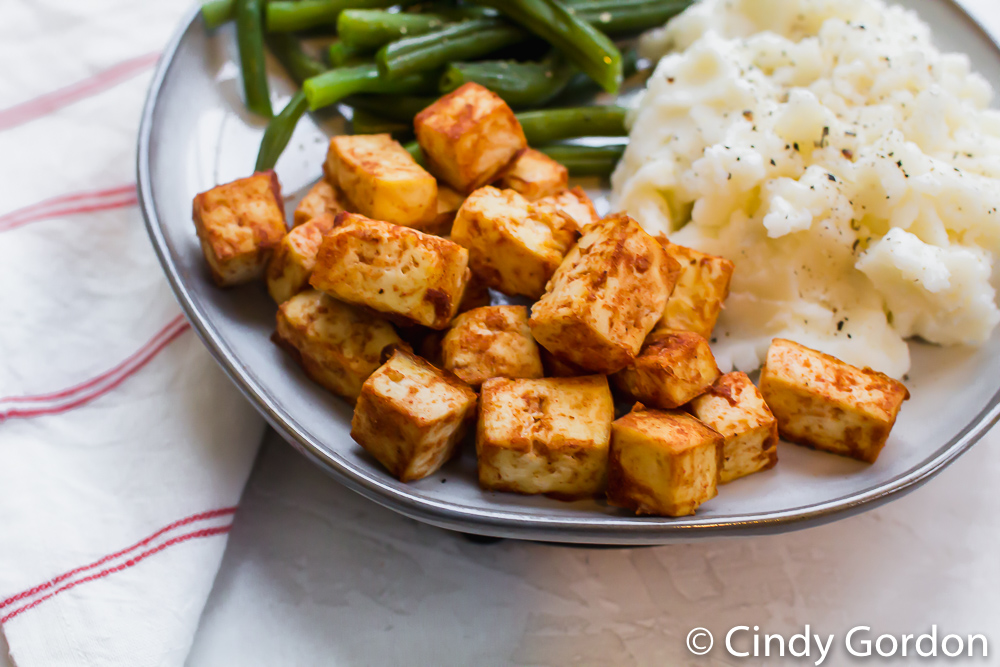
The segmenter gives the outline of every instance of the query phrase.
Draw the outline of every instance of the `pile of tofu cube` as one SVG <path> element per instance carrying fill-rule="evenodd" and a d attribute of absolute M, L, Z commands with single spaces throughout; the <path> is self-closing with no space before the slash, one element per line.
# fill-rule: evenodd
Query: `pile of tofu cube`
<path fill-rule="evenodd" d="M 727 295 L 733 263 L 653 237 L 625 213 L 600 218 L 581 188 L 569 188 L 566 168 L 528 146 L 514 113 L 498 96 L 475 84 L 467 84 L 423 110 L 413 123 L 427 169 L 387 134 L 332 137 L 323 178 L 298 205 L 289 232 L 279 185 L 273 172 L 255 174 L 198 195 L 194 201 L 194 221 L 211 274 L 221 287 L 263 278 L 278 307 L 275 341 L 292 355 L 314 381 L 355 404 L 351 436 L 396 478 L 412 482 L 434 473 L 456 453 L 467 431 L 474 427 L 479 483 L 483 489 L 575 499 L 606 495 L 608 503 L 642 514 L 685 516 L 716 495 L 718 486 L 776 465 L 778 438 L 873 463 L 883 447 L 907 391 L 898 381 L 782 339 L 773 340 L 757 387 L 744 372 L 720 373 L 708 342 Z M 523 299 L 528 305 L 491 305 L 490 290 Z M 615 396 L 632 409 L 616 419 Z"/>

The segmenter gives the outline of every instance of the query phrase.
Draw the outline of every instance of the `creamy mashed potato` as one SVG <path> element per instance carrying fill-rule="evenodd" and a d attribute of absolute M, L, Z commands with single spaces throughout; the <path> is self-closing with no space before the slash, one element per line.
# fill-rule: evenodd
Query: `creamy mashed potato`
<path fill-rule="evenodd" d="M 929 28 L 915 14 L 877 0 L 702 0 L 664 27 L 642 38 L 642 55 L 661 60 L 630 119 L 630 144 L 613 178 L 614 204 L 634 215 L 649 232 L 668 235 L 674 242 L 727 257 L 736 263 L 731 292 L 712 343 L 722 367 L 758 368 L 772 337 L 785 336 L 854 363 L 900 377 L 910 368 L 906 338 L 917 336 L 944 345 L 983 343 L 1000 320 L 991 273 L 1000 245 L 1000 113 L 987 108 L 993 91 L 963 55 L 941 53 L 932 45 Z"/>

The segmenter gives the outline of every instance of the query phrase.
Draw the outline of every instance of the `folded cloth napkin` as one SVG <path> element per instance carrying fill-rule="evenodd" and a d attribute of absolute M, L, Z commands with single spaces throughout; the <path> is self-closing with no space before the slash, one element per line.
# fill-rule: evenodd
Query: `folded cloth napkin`
<path fill-rule="evenodd" d="M 134 177 L 136 130 L 156 54 L 189 6 L 188 0 L 149 2 L 114 0 L 17 0 L 5 6 L 0 35 L 0 171 L 0 627 L 17 667 L 76 665 L 183 665 L 223 553 L 229 527 L 263 433 L 263 422 L 223 375 L 184 320 L 155 259 L 136 205 Z"/>

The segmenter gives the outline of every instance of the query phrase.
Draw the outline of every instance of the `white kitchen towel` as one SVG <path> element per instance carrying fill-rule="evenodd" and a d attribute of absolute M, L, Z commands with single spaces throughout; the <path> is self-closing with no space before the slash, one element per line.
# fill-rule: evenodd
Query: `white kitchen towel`
<path fill-rule="evenodd" d="M 0 283 L 0 626 L 17 667 L 76 665 L 183 665 L 225 547 L 226 535 L 263 433 L 263 422 L 221 373 L 183 318 L 151 249 L 136 203 L 134 176 L 136 134 L 141 107 L 157 55 L 189 5 L 188 0 L 17 0 L 5 3 L 0 28 Z"/>

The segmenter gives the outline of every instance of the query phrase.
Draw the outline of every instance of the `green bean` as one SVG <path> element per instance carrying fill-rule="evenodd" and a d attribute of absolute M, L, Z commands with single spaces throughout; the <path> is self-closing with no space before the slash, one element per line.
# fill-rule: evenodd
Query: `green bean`
<path fill-rule="evenodd" d="M 302 30 L 322 25 L 333 25 L 342 8 L 341 3 L 324 0 L 300 0 L 296 1 L 276 1 L 268 3 L 266 10 L 266 28 L 270 32 Z"/>
<path fill-rule="evenodd" d="M 577 72 L 554 100 L 555 104 L 576 104 L 588 101 L 595 93 L 601 91 L 598 85 L 587 75 Z M 639 58 L 636 49 L 628 49 L 622 53 L 623 78 L 629 78 L 638 71 Z"/>
<path fill-rule="evenodd" d="M 625 148 L 624 144 L 616 144 L 601 146 L 589 146 L 574 144 L 555 144 L 546 146 L 534 147 L 568 168 L 571 176 L 597 176 L 606 177 L 611 175 Z"/>
<path fill-rule="evenodd" d="M 523 129 L 528 142 L 531 146 L 548 144 L 565 139 L 593 136 L 627 136 L 625 125 L 626 108 L 608 104 L 607 106 L 587 106 L 571 108 L 549 109 L 518 113 L 517 117 Z"/>
<path fill-rule="evenodd" d="M 474 0 L 475 3 L 493 7 L 559 49 L 568 59 L 609 93 L 617 93 L 622 79 L 621 53 L 610 39 L 598 30 L 576 16 L 559 0 Z"/>
<path fill-rule="evenodd" d="M 274 0 L 268 3 L 266 10 L 266 25 L 268 31 L 298 31 L 323 26 L 334 26 L 341 11 L 348 9 L 382 8 L 402 4 L 412 4 L 415 0 Z"/>
<path fill-rule="evenodd" d="M 236 10 L 237 37 L 246 106 L 252 112 L 270 118 L 273 114 L 270 101 L 265 63 L 261 0 L 237 0 Z"/>
<path fill-rule="evenodd" d="M 411 75 L 395 81 L 390 81 L 380 78 L 377 66 L 372 63 L 335 69 L 307 80 L 302 85 L 309 103 L 310 110 L 315 110 L 338 102 L 349 95 L 360 93 L 375 93 L 424 94 L 436 91 L 439 72 L 431 72 Z"/>
<path fill-rule="evenodd" d="M 376 55 L 376 62 L 383 78 L 396 79 L 409 74 L 440 68 L 455 60 L 463 60 L 482 56 L 526 38 L 528 33 L 499 19 L 476 19 L 449 26 L 433 32 L 392 42 L 382 47 Z"/>
<path fill-rule="evenodd" d="M 201 12 L 204 22 L 209 29 L 213 29 L 235 18 L 235 0 L 211 0 L 202 4 Z"/>
<path fill-rule="evenodd" d="M 298 91 L 279 114 L 272 118 L 267 127 L 261 142 L 255 170 L 260 171 L 273 168 L 277 160 L 287 145 L 298 122 L 309 107 L 303 91 Z M 305 80 L 322 73 L 327 70 L 321 63 L 307 55 L 302 49 L 299 40 L 287 33 L 271 33 L 265 38 L 268 46 L 295 81 L 300 84 Z"/>
<path fill-rule="evenodd" d="M 439 89 L 441 93 L 449 92 L 470 81 L 480 84 L 497 94 L 514 108 L 536 107 L 546 104 L 562 91 L 578 70 L 563 58 L 551 58 L 540 62 L 486 61 L 467 63 L 460 62 L 449 65 L 440 79 Z"/>
<path fill-rule="evenodd" d="M 361 50 L 375 50 L 392 41 L 406 37 L 419 35 L 442 28 L 449 20 L 444 16 L 437 14 L 396 13 L 378 10 L 344 10 L 337 20 L 337 34 L 344 43 Z"/>
<path fill-rule="evenodd" d="M 445 3 L 432 3 L 429 7 L 431 13 L 444 17 L 447 21 L 456 22 L 473 19 L 484 18 L 494 18 L 499 16 L 498 12 L 489 7 L 465 6 L 450 6 Z"/>
<path fill-rule="evenodd" d="M 383 118 L 400 122 L 412 123 L 413 118 L 421 111 L 436 101 L 437 97 L 421 96 L 381 95 L 354 95 L 344 100 L 345 104 L 355 109 L 360 109 Z"/>
<path fill-rule="evenodd" d="M 352 126 L 354 134 L 376 134 L 387 133 L 396 136 L 413 136 L 413 127 L 412 123 L 398 121 L 381 117 L 361 109 L 354 109 L 352 120 Z"/>
<path fill-rule="evenodd" d="M 423 152 L 417 141 L 412 141 L 403 145 L 403 148 L 407 150 L 416 162 L 420 165 L 426 167 Z"/>
<path fill-rule="evenodd" d="M 355 61 L 361 60 L 361 56 L 365 55 L 365 51 L 348 45 L 339 38 L 328 47 L 328 59 L 332 67 L 342 67 L 351 64 L 359 64 Z"/>
<path fill-rule="evenodd" d="M 269 122 L 262 139 L 254 171 L 265 171 L 273 168 L 281 154 L 287 145 L 299 121 L 308 108 L 307 101 L 303 92 L 298 90 L 282 111 Z"/>
<path fill-rule="evenodd" d="M 270 33 L 265 38 L 265 42 L 269 48 L 295 82 L 301 85 L 304 80 L 325 72 L 327 68 L 321 63 L 304 52 L 298 39 L 287 33 Z"/>
<path fill-rule="evenodd" d="M 636 32 L 663 25 L 669 20 L 690 6 L 693 0 L 563 0 L 578 17 L 606 33 L 621 33 Z"/>

